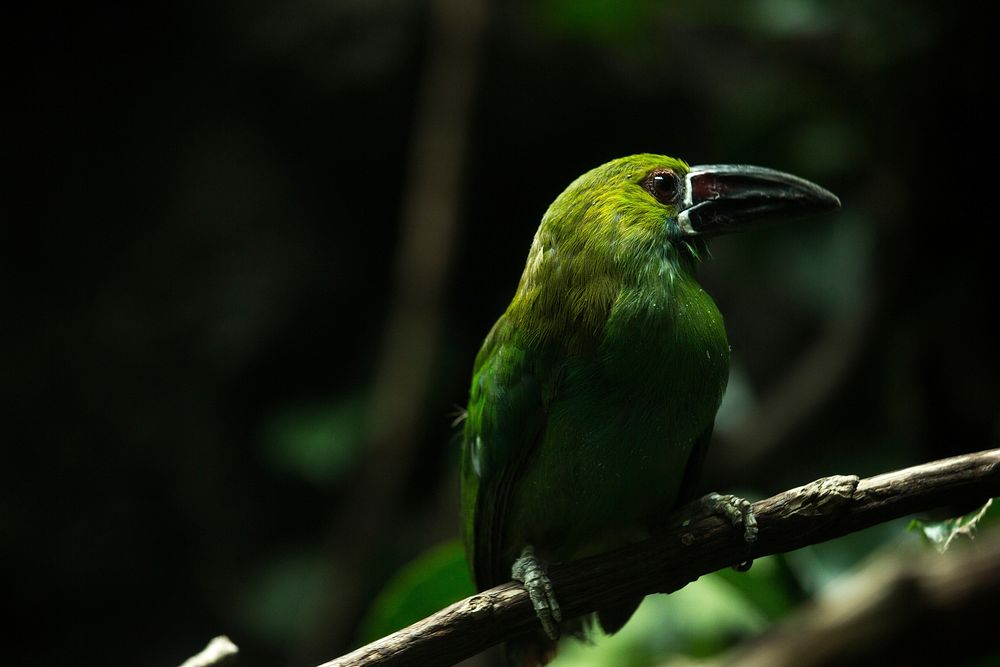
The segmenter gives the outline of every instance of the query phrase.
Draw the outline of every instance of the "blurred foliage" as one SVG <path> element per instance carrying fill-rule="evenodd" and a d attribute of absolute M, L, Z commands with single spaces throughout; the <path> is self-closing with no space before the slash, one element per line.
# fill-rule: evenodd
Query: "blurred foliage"
<path fill-rule="evenodd" d="M 703 577 L 669 596 L 649 596 L 623 630 L 610 637 L 599 632 L 593 636 L 594 648 L 565 642 L 556 665 L 624 665 L 635 666 L 656 664 L 671 656 L 705 657 L 719 652 L 741 638 L 752 636 L 793 608 L 799 594 L 779 557 L 767 557 L 754 562 L 750 572 L 722 571 Z"/>
<path fill-rule="evenodd" d="M 241 620 L 254 635 L 289 649 L 294 648 L 295 642 L 302 640 L 309 627 L 302 623 L 302 619 L 318 613 L 324 605 L 324 597 L 337 588 L 327 582 L 327 570 L 321 561 L 320 554 L 314 552 L 306 553 L 299 552 L 272 558 L 246 585 L 240 605 Z"/>
<path fill-rule="evenodd" d="M 270 415 L 262 429 L 261 449 L 268 465 L 276 471 L 284 471 L 318 485 L 335 483 L 354 467 L 363 443 L 366 402 L 361 396 L 338 401 L 330 399 L 310 405 L 296 405 Z"/>
<path fill-rule="evenodd" d="M 369 611 L 361 624 L 359 644 L 368 643 L 403 628 L 432 614 L 457 601 L 474 594 L 475 590 L 465 558 L 464 548 L 459 540 L 452 540 L 432 548 L 394 574 L 373 602 Z"/>
<path fill-rule="evenodd" d="M 674 655 L 702 657 L 716 653 L 738 638 L 752 635 L 766 627 L 768 621 L 751 599 L 716 575 L 709 575 L 669 596 L 650 596 L 645 599 L 630 622 L 618 633 L 609 637 L 600 633 L 593 636 L 593 646 L 571 641 L 563 641 L 558 659 L 551 664 L 558 666 L 588 666 L 621 665 L 631 667 L 656 664 L 658 660 Z"/>
<path fill-rule="evenodd" d="M 845 207 L 837 217 L 716 241 L 701 278 L 726 317 L 735 366 L 705 473 L 705 486 L 760 496 L 832 473 L 868 474 L 1000 442 L 1000 370 L 991 246 L 974 235 L 994 214 L 987 197 L 972 194 L 991 173 L 991 24 L 970 5 L 907 0 L 861 3 L 814 0 L 753 0 L 739 3 L 594 0 L 492 3 L 459 193 L 461 219 L 422 425 L 412 436 L 415 455 L 389 526 L 332 525 L 337 508 L 354 493 L 365 453 L 370 385 L 393 292 L 392 271 L 424 63 L 433 44 L 427 3 L 402 0 L 223 2 L 46 6 L 20 3 L 3 10 L 9 32 L 5 154 L 12 171 L 4 199 L 6 349 L 3 382 L 5 464 L 0 467 L 0 547 L 11 582 L 2 604 L 15 620 L 6 663 L 108 664 L 174 665 L 223 631 L 242 647 L 242 665 L 312 664 L 348 647 L 310 644 L 309 631 L 340 611 L 355 638 L 395 624 L 458 594 L 456 552 L 439 551 L 407 569 L 405 564 L 458 533 L 456 455 L 451 418 L 465 399 L 471 363 L 484 335 L 512 295 L 532 234 L 545 207 L 573 177 L 610 158 L 642 151 L 663 151 L 696 163 L 743 162 L 775 167 L 813 179 L 840 195 Z M 873 551 L 919 540 L 896 523 L 760 563 L 746 576 L 715 574 L 672 596 L 650 598 L 633 624 L 596 648 L 568 647 L 564 661 L 640 664 L 667 655 L 706 655 L 752 635 L 835 583 Z M 825 335 L 860 312 L 873 312 L 856 353 L 824 401 L 735 474 L 725 466 L 748 441 L 746 425 Z M 363 568 L 345 569 L 329 547 L 330 534 L 378 541 Z M 357 581 L 375 605 L 343 606 L 337 587 Z"/>

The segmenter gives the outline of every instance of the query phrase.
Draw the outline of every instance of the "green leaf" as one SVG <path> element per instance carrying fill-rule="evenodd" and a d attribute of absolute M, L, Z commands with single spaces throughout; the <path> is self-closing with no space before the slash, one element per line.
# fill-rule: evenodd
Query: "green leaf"
<path fill-rule="evenodd" d="M 405 566 L 394 575 L 375 599 L 361 625 L 360 637 L 361 643 L 367 643 L 396 631 L 424 618 L 457 601 L 474 594 L 475 588 L 471 580 L 460 540 L 452 540 L 432 548 Z"/>
<path fill-rule="evenodd" d="M 931 522 L 915 519 L 910 522 L 908 529 L 912 531 L 919 531 L 929 543 L 933 545 L 939 553 L 944 553 L 951 545 L 955 539 L 962 536 L 973 539 L 980 523 L 992 505 L 992 498 L 981 507 L 963 516 L 936 522 Z"/>
<path fill-rule="evenodd" d="M 364 435 L 365 402 L 362 396 L 356 395 L 337 401 L 333 399 L 289 406 L 270 416 L 261 429 L 261 453 L 274 469 L 318 485 L 324 485 L 339 479 L 352 468 L 357 459 Z"/>

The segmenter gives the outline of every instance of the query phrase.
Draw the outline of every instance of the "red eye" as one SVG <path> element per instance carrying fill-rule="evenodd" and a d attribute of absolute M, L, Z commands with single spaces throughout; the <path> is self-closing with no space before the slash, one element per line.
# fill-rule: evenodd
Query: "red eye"
<path fill-rule="evenodd" d="M 661 169 L 652 171 L 643 182 L 643 187 L 658 200 L 661 204 L 670 204 L 675 203 L 679 192 L 679 180 L 677 176 L 673 171 L 665 169 Z"/>

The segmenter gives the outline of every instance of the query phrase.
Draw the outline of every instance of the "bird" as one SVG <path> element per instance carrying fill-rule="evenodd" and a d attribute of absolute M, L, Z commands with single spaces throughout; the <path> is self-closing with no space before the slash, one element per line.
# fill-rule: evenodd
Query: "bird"
<path fill-rule="evenodd" d="M 513 579 L 524 582 L 541 625 L 531 636 L 508 642 L 507 654 L 511 664 L 543 665 L 554 656 L 560 634 L 582 634 L 583 619 L 563 619 L 546 571 L 549 563 L 570 561 L 614 549 L 650 536 L 672 510 L 694 499 L 698 478 L 729 374 L 730 349 L 721 313 L 696 278 L 697 266 L 708 257 L 707 242 L 711 237 L 839 208 L 839 198 L 814 183 L 781 171 L 746 165 L 690 166 L 681 159 L 655 154 L 638 154 L 610 161 L 579 176 L 549 205 L 533 238 L 522 275 L 511 302 L 488 333 L 476 357 L 461 436 L 460 497 L 465 551 L 477 589 L 484 590 Z M 714 494 L 707 497 L 744 527 L 747 541 L 756 538 L 756 526 L 746 500 Z M 596 620 L 608 634 L 620 629 L 638 606 L 640 599 L 596 612 Z"/>

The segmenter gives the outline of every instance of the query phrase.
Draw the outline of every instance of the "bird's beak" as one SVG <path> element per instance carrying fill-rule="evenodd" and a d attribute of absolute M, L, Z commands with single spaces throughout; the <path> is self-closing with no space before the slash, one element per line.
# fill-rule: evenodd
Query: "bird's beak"
<path fill-rule="evenodd" d="M 840 200 L 834 194 L 811 182 L 783 172 L 749 165 L 705 165 L 692 167 L 686 175 L 684 197 L 678 219 L 680 231 L 687 236 L 710 236 L 739 231 L 763 224 L 798 218 L 839 208 Z"/>

